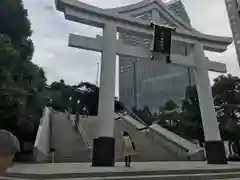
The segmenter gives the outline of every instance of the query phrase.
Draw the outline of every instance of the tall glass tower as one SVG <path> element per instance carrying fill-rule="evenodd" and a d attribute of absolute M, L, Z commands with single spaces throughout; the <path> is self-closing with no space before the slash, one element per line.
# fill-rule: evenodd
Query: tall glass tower
<path fill-rule="evenodd" d="M 225 0 L 226 5 L 228 13 L 230 25 L 231 25 L 232 32 L 235 45 L 238 58 L 239 63 L 240 65 L 240 0 Z"/>
<path fill-rule="evenodd" d="M 137 109 L 141 109 L 147 106 L 153 112 L 159 112 L 159 109 L 167 102 L 171 100 L 178 104 L 181 104 L 182 100 L 185 96 L 186 87 L 194 84 L 193 71 L 186 67 L 167 64 L 163 56 L 155 61 L 151 61 L 150 59 L 142 59 L 133 57 L 121 56 L 119 58 L 119 91 L 120 101 L 130 108 L 136 107 Z M 137 19 L 141 19 L 150 23 L 152 21 L 156 21 L 160 24 L 166 24 L 171 26 L 175 26 L 172 22 L 164 18 L 164 13 L 156 11 L 158 5 L 154 4 L 148 8 L 146 6 L 146 11 L 142 13 L 135 12 L 131 15 Z M 119 37 L 125 45 L 135 46 L 149 49 L 152 41 L 152 39 L 129 32 L 119 31 Z M 190 27 L 191 27 L 189 18 L 181 0 L 176 0 L 167 4 L 163 4 L 163 6 L 170 15 L 172 17 L 176 17 L 180 21 Z M 172 45 L 171 52 L 174 54 L 179 54 L 185 56 L 189 55 L 191 49 L 190 45 L 177 41 L 172 41 Z"/>

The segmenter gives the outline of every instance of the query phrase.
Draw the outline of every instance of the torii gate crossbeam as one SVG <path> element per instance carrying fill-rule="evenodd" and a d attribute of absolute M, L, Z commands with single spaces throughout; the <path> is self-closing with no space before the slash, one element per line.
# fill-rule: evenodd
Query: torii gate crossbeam
<path fill-rule="evenodd" d="M 153 31 L 149 26 L 149 24 L 145 21 L 137 19 L 122 15 L 120 16 L 116 14 L 112 14 L 103 10 L 103 9 L 93 6 L 87 4 L 76 0 L 72 1 L 66 0 L 55 0 L 57 9 L 64 12 L 66 19 L 80 23 L 81 23 L 96 27 L 103 28 L 105 24 L 112 21 L 120 31 L 121 29 L 137 33 L 148 35 L 152 37 Z M 224 52 L 227 48 L 228 45 L 232 43 L 232 38 L 227 37 L 223 37 L 208 35 L 204 35 L 196 31 L 191 33 L 177 29 L 177 30 L 174 34 L 172 39 L 178 41 L 185 42 L 189 44 L 193 44 L 200 43 L 202 44 L 205 50 L 217 52 Z"/>

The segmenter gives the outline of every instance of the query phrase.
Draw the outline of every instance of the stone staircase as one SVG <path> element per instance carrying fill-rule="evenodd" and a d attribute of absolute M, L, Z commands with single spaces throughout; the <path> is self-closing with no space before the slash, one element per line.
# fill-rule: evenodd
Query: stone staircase
<path fill-rule="evenodd" d="M 184 157 L 180 156 L 176 153 L 169 151 L 161 142 L 157 142 L 151 138 L 149 137 L 147 133 L 143 131 L 139 131 L 135 125 L 131 123 L 129 123 L 126 119 L 121 116 L 118 120 L 115 121 L 114 135 L 116 140 L 115 147 L 116 161 L 119 162 L 123 161 L 122 150 L 122 135 L 123 131 L 127 130 L 129 133 L 136 146 L 136 154 L 137 155 L 133 156 L 133 161 L 137 162 L 160 161 L 180 161 L 187 160 L 185 156 Z M 84 131 L 88 138 L 89 143 L 90 141 L 91 147 L 93 144 L 93 139 L 97 136 L 96 133 L 96 125 L 99 117 L 95 117 L 91 116 L 93 117 L 84 118 L 80 119 L 80 125 Z M 115 117 L 118 117 L 117 113 Z"/>
<path fill-rule="evenodd" d="M 35 158 L 37 162 L 91 162 L 91 152 L 93 145 L 93 140 L 97 135 L 97 125 L 99 121 L 98 117 L 89 116 L 88 118 L 80 118 L 77 126 L 75 126 L 75 115 L 67 115 L 67 113 L 56 112 L 50 108 L 46 108 L 45 112 L 40 124 L 35 144 Z M 127 130 L 129 133 L 136 146 L 136 154 L 133 158 L 133 161 L 137 162 L 158 161 L 187 161 L 191 160 L 198 161 L 204 160 L 204 154 L 203 149 L 158 125 L 147 126 L 136 116 L 132 112 L 128 111 L 123 114 L 115 114 L 116 116 L 114 131 L 114 135 L 116 140 L 116 154 L 116 161 L 123 161 L 122 148 L 122 137 L 123 131 Z M 54 153 L 50 152 L 54 149 Z"/>
<path fill-rule="evenodd" d="M 76 129 L 75 129 L 72 121 L 68 119 L 67 115 L 63 113 L 58 112 L 54 112 L 52 116 L 52 123 L 51 128 L 52 126 L 51 146 L 54 150 L 55 151 L 54 156 L 54 162 L 58 163 L 69 162 L 85 162 L 90 161 L 90 149 L 87 148 L 81 133 Z"/>
<path fill-rule="evenodd" d="M 119 162 L 123 161 L 122 148 L 122 134 L 126 129 L 129 133 L 136 146 L 136 154 L 133 158 L 133 161 L 137 162 L 166 161 L 176 161 L 199 160 L 203 160 L 203 154 L 202 149 L 198 149 L 193 144 L 182 138 L 160 127 L 156 126 L 148 127 L 147 131 L 143 130 L 146 126 L 138 120 L 129 115 L 116 114 L 114 133 L 116 144 L 115 152 L 116 156 L 116 161 Z M 55 150 L 50 159 L 53 161 L 58 163 L 69 162 L 91 162 L 91 152 L 93 145 L 93 140 L 97 135 L 97 122 L 99 121 L 98 117 L 80 118 L 77 129 L 75 125 L 75 116 L 73 115 L 68 116 L 67 114 L 53 111 L 51 114 L 49 129 L 50 129 L 50 140 L 49 155 L 51 155 L 50 149 Z M 43 147 L 47 146 L 48 142 L 46 142 Z"/>
<path fill-rule="evenodd" d="M 126 130 L 128 131 L 130 135 L 136 146 L 136 155 L 133 156 L 133 161 L 139 162 L 154 161 L 176 161 L 185 160 L 178 156 L 177 155 L 177 154 L 172 153 L 165 148 L 161 142 L 156 142 L 149 138 L 145 132 L 137 130 L 137 128 L 132 124 L 125 120 L 125 119 L 122 118 L 116 121 L 115 122 L 115 128 L 116 148 L 116 157 L 117 161 L 122 161 L 123 159 L 121 154 L 122 154 L 121 150 L 122 146 L 122 132 Z"/>

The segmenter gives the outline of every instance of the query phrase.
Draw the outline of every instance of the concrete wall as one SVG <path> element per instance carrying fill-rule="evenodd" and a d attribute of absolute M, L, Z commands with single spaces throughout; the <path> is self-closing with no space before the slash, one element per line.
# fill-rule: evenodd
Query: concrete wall
<path fill-rule="evenodd" d="M 42 119 L 41 120 L 37 134 L 34 146 L 34 156 L 36 161 L 40 162 L 49 160 L 50 149 L 51 147 L 50 148 L 51 141 L 50 143 L 51 131 L 51 125 L 50 125 L 52 109 L 47 107 L 45 107 Z"/>
<path fill-rule="evenodd" d="M 178 155 L 179 156 L 184 157 L 187 159 L 185 160 L 199 161 L 204 160 L 205 156 L 204 153 L 204 149 L 177 135 L 168 130 L 163 128 L 159 125 L 155 125 L 151 126 L 148 132 L 147 131 L 148 136 L 152 138 L 153 140 L 157 142 L 159 141 L 164 142 L 163 145 L 170 151 Z"/>

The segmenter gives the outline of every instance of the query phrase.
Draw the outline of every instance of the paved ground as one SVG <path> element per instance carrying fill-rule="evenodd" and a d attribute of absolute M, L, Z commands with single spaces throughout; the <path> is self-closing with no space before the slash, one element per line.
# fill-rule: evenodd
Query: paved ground
<path fill-rule="evenodd" d="M 0 180 L 34 180 L 32 179 L 26 179 L 12 178 L 0 177 Z M 86 178 L 76 178 L 72 179 L 73 178 L 69 179 L 63 179 L 66 180 L 100 180 L 97 178 L 93 178 L 95 179 L 91 178 L 92 179 Z M 235 178 L 233 179 L 221 179 L 224 180 L 240 180 L 240 178 Z M 120 178 L 114 178 L 114 180 L 123 180 L 122 177 L 118 177 Z M 105 177 L 104 180 L 111 180 L 111 178 L 109 178 Z M 62 179 L 53 179 L 56 180 L 64 180 Z M 214 180 L 221 180 L 219 179 L 211 179 Z"/>
<path fill-rule="evenodd" d="M 202 170 L 215 169 L 219 170 L 223 169 L 227 169 L 231 170 L 236 169 L 240 169 L 240 163 L 238 163 L 232 162 L 227 165 L 209 165 L 203 162 L 147 162 L 145 163 L 133 163 L 131 168 L 126 168 L 123 163 L 116 163 L 116 167 L 101 167 L 103 168 L 95 167 L 91 167 L 91 164 L 87 163 L 70 163 L 48 164 L 37 164 L 33 165 L 33 164 L 29 165 L 25 164 L 16 164 L 11 168 L 7 171 L 10 173 L 41 174 L 52 174 L 75 173 L 88 173 L 111 172 L 126 172 L 133 171 L 131 172 L 138 171 L 156 171 L 179 170 Z"/>
<path fill-rule="evenodd" d="M 199 180 L 215 180 L 219 179 L 232 180 L 236 180 L 240 178 L 240 163 L 230 163 L 227 165 L 209 165 L 203 162 L 149 162 L 147 163 L 133 163 L 131 168 L 126 168 L 123 163 L 117 163 L 115 167 L 91 167 L 91 164 L 87 163 L 42 164 L 28 165 L 20 164 L 16 164 L 11 168 L 8 171 L 7 177 L 1 179 L 8 180 L 14 180 L 53 179 L 58 180 L 62 179 L 69 180 L 133 180 Z"/>

